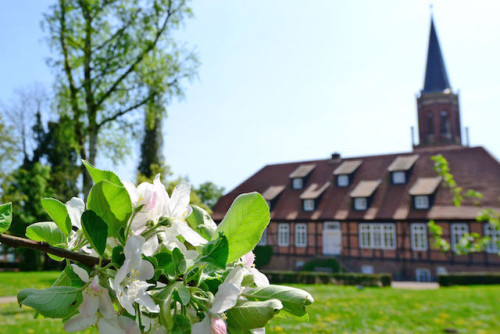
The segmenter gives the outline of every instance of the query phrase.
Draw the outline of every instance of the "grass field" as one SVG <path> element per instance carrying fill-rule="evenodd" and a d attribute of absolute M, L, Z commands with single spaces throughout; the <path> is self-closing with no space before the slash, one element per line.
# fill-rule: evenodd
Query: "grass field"
<path fill-rule="evenodd" d="M 296 285 L 310 292 L 317 301 L 309 308 L 310 322 L 299 322 L 293 319 L 274 319 L 268 327 L 268 333 L 500 333 L 500 286 L 453 287 L 427 291 L 399 290 L 388 288 L 368 288 L 361 290 L 351 287 L 345 287 L 314 285 Z M 46 319 L 34 319 L 32 310 L 23 306 L 21 310 L 16 303 L 0 304 L 0 333 L 64 333 L 60 320 Z M 20 289 L 29 287 L 36 288 L 48 287 L 58 273 L 0 273 L 0 296 L 13 295 Z M 90 330 L 84 333 L 97 333 Z"/>

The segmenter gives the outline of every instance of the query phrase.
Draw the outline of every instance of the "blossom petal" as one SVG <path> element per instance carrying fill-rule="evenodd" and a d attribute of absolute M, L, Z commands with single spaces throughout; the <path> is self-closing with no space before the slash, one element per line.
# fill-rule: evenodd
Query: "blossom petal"
<path fill-rule="evenodd" d="M 72 226 L 78 227 L 76 228 L 81 229 L 81 216 L 85 210 L 85 204 L 82 199 L 76 197 L 72 197 L 70 201 L 66 202 L 67 203 L 65 205 L 72 224 Z"/>
<path fill-rule="evenodd" d="M 137 303 L 143 306 L 150 312 L 154 313 L 158 313 L 160 312 L 160 308 L 159 305 L 155 304 L 152 298 L 148 294 L 144 294 L 136 300 Z"/>
<path fill-rule="evenodd" d="M 132 204 L 134 208 L 137 207 L 139 198 L 139 194 L 135 186 L 132 182 L 128 181 L 123 181 L 122 179 L 122 183 L 125 188 L 127 191 L 131 200 Z"/>
<path fill-rule="evenodd" d="M 208 314 L 205 314 L 205 318 L 201 321 L 192 325 L 192 334 L 207 334 L 211 332 L 211 327 L 210 318 Z"/>
<path fill-rule="evenodd" d="M 157 250 L 159 246 L 159 244 L 157 236 L 155 235 L 146 241 L 143 246 L 143 254 L 147 256 L 153 256 Z"/>
<path fill-rule="evenodd" d="M 134 235 L 128 239 L 126 244 L 124 248 L 124 252 L 125 258 L 130 260 L 130 269 L 139 267 L 142 256 L 142 250 L 145 240 L 142 236 Z"/>
<path fill-rule="evenodd" d="M 152 264 L 148 261 L 144 260 L 142 260 L 139 270 L 139 275 L 137 278 L 137 279 L 145 281 L 151 279 L 154 275 L 154 268 Z"/>
<path fill-rule="evenodd" d="M 215 314 L 219 314 L 224 312 L 236 305 L 238 299 L 241 293 L 241 291 L 239 287 L 232 283 L 228 283 L 224 282 L 219 287 L 214 299 L 210 313 Z"/>
<path fill-rule="evenodd" d="M 82 281 L 86 283 L 89 282 L 90 279 L 88 274 L 87 271 L 80 267 L 75 264 L 71 264 L 73 271 Z"/>
<path fill-rule="evenodd" d="M 85 330 L 93 325 L 97 322 L 97 314 L 92 315 L 94 316 L 86 317 L 88 316 L 77 315 L 68 320 L 64 325 L 64 327 L 65 331 L 69 332 L 73 332 Z"/>
<path fill-rule="evenodd" d="M 99 309 L 103 317 L 110 319 L 111 318 L 115 315 L 115 311 L 114 308 L 113 303 L 110 298 L 108 290 L 106 288 L 102 288 L 102 290 L 100 294 L 99 295 Z"/>
<path fill-rule="evenodd" d="M 264 287 L 269 286 L 270 283 L 269 280 L 266 275 L 262 273 L 256 269 L 255 268 L 251 268 L 249 271 L 253 276 L 254 277 L 254 281 L 257 287 Z"/>
<path fill-rule="evenodd" d="M 99 300 L 98 295 L 94 294 L 93 290 L 91 286 L 88 286 L 83 292 L 83 300 L 78 309 L 82 315 L 82 316 L 86 316 L 88 317 L 92 316 L 96 314 L 99 306 Z"/>
<path fill-rule="evenodd" d="M 111 319 L 101 318 L 98 323 L 99 333 L 104 334 L 139 334 L 141 333 L 139 328 L 135 321 L 127 317 L 123 316 L 121 316 Z"/>
<path fill-rule="evenodd" d="M 191 187 L 189 183 L 185 182 L 180 182 L 174 189 L 171 197 L 168 203 L 168 217 L 183 217 L 187 210 L 190 200 L 190 195 Z"/>
<path fill-rule="evenodd" d="M 207 243 L 207 240 L 204 238 L 190 227 L 184 222 L 180 221 L 175 221 L 171 224 L 176 227 L 180 235 L 182 235 L 191 245 L 195 246 L 199 246 L 203 245 Z"/>

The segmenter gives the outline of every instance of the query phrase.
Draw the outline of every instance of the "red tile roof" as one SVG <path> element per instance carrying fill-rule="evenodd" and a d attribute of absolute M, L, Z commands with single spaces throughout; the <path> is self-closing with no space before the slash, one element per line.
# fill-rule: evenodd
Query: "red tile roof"
<path fill-rule="evenodd" d="M 267 165 L 220 199 L 215 207 L 213 217 L 217 221 L 221 220 L 235 198 L 242 193 L 254 191 L 263 193 L 272 185 L 287 185 L 274 204 L 271 214 L 272 220 L 383 220 L 474 219 L 480 209 L 472 199 L 466 199 L 459 209 L 451 204 L 452 196 L 442 182 L 436 189 L 433 205 L 429 210 L 416 210 L 412 208 L 410 190 L 420 178 L 434 178 L 438 175 L 433 169 L 432 155 L 440 153 L 448 160 L 450 168 L 458 185 L 465 190 L 472 189 L 482 193 L 481 207 L 500 208 L 500 163 L 482 147 L 472 147 L 450 146 L 437 149 L 418 149 L 418 156 L 409 174 L 409 182 L 402 185 L 391 185 L 388 168 L 397 157 L 407 157 L 414 156 L 415 152 L 395 154 L 367 156 L 333 160 L 329 159 Z M 302 211 L 301 195 L 305 190 L 292 190 L 289 175 L 303 164 L 316 164 L 304 187 L 309 188 L 312 184 L 323 185 L 333 180 L 333 173 L 343 162 L 362 160 L 349 187 L 338 187 L 333 183 L 325 189 L 314 212 L 306 212 Z M 374 194 L 372 203 L 367 211 L 356 211 L 352 209 L 351 199 L 349 195 L 361 181 L 378 180 L 382 181 Z"/>

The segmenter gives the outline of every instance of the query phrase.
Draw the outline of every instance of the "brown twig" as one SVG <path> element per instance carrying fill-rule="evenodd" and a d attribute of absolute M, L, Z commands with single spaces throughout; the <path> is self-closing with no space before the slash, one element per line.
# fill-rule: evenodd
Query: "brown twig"
<path fill-rule="evenodd" d="M 79 253 L 71 251 L 61 248 L 54 247 L 45 242 L 37 241 L 33 241 L 28 239 L 2 234 L 0 234 L 0 243 L 7 245 L 7 246 L 16 248 L 19 247 L 24 247 L 37 250 L 80 263 L 89 267 L 93 267 L 99 263 L 99 258 L 92 256 Z M 101 265 L 105 266 L 111 262 L 110 259 L 102 259 Z"/>

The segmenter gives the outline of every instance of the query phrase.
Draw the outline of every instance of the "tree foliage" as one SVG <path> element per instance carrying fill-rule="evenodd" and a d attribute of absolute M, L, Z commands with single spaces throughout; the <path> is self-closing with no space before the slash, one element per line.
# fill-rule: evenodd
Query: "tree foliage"
<path fill-rule="evenodd" d="M 183 94 L 182 85 L 183 79 L 190 78 L 194 75 L 198 64 L 194 53 L 175 42 L 172 34 L 186 18 L 193 15 L 185 0 L 141 0 L 119 1 L 95 0 L 58 0 L 45 16 L 44 26 L 48 34 L 49 44 L 56 55 L 49 63 L 57 70 L 57 94 L 62 111 L 74 122 L 74 131 L 80 157 L 95 165 L 98 154 L 99 143 L 107 142 L 101 137 L 109 129 L 116 130 L 118 123 L 122 128 L 121 139 L 126 141 L 126 134 L 123 130 L 134 124 L 133 112 L 141 109 L 158 96 L 165 100 Z M 84 173 L 84 194 L 90 189 L 91 181 L 88 174 Z"/>

